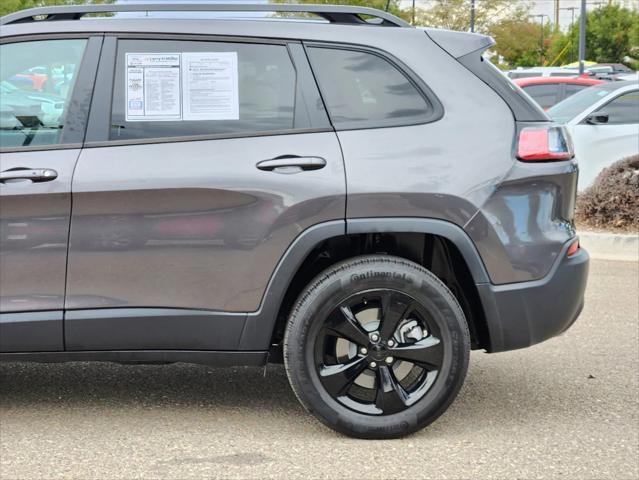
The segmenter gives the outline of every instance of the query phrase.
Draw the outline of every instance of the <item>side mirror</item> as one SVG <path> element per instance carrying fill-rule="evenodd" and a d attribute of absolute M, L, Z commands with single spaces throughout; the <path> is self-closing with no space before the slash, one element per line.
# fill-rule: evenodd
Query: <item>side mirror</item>
<path fill-rule="evenodd" d="M 609 114 L 604 112 L 599 112 L 591 115 L 586 118 L 585 120 L 587 124 L 596 125 L 603 125 L 608 123 L 609 119 Z"/>

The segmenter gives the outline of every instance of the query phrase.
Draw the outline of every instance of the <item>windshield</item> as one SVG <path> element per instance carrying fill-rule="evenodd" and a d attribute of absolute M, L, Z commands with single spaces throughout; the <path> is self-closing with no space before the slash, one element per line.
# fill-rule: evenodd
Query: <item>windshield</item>
<path fill-rule="evenodd" d="M 555 105 L 546 112 L 551 119 L 559 123 L 567 123 L 588 108 L 619 87 L 613 84 L 606 84 L 599 86 L 589 87 L 571 96 Z"/>

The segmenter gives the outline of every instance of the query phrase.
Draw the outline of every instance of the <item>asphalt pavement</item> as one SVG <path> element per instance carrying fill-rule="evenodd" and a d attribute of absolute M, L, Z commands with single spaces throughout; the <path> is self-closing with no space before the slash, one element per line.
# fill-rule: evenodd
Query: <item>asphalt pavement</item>
<path fill-rule="evenodd" d="M 585 310 L 575 325 L 565 335 L 524 350 L 491 355 L 474 351 L 466 383 L 454 405 L 434 425 L 408 438 L 390 441 L 363 441 L 346 438 L 324 427 L 300 407 L 289 387 L 283 367 L 254 368 L 218 369 L 196 365 L 132 366 L 81 363 L 67 364 L 0 364 L 0 479 L 269 478 L 374 478 L 527 479 L 532 478 L 639 479 L 639 263 L 594 260 L 592 264 Z"/>

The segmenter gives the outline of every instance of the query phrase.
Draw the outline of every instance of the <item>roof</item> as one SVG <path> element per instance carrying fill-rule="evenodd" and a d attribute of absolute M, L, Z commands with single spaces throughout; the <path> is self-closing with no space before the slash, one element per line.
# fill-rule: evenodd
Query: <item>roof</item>
<path fill-rule="evenodd" d="M 565 84 L 588 85 L 598 85 L 605 82 L 604 81 L 587 77 L 567 77 L 555 76 L 553 77 L 532 77 L 520 78 L 511 80 L 520 87 L 531 85 L 548 84 Z"/>
<path fill-rule="evenodd" d="M 593 87 L 594 88 L 611 92 L 622 89 L 626 89 L 639 88 L 639 81 L 635 80 L 629 80 L 625 81 L 617 81 L 603 82 L 603 83 Z"/>

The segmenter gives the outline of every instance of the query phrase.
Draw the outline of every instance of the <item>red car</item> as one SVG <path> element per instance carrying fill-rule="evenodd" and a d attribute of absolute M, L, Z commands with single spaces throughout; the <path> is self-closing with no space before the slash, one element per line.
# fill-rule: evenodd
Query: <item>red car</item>
<path fill-rule="evenodd" d="M 512 80 L 513 82 L 524 90 L 528 94 L 545 110 L 546 110 L 563 100 L 585 88 L 603 83 L 604 81 L 587 77 L 529 77 Z"/>

